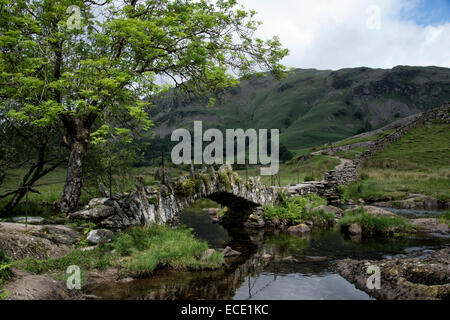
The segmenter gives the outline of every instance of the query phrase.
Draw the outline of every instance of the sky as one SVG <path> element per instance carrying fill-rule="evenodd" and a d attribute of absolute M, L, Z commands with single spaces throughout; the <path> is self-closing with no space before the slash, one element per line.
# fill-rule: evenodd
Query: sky
<path fill-rule="evenodd" d="M 256 35 L 264 39 L 277 35 L 285 47 L 290 48 L 290 55 L 283 60 L 284 65 L 297 68 L 336 69 L 364 66 L 375 68 L 391 68 L 397 65 L 432 66 L 450 67 L 450 0 L 238 0 L 244 7 L 258 12 L 257 19 L 263 22 Z"/>

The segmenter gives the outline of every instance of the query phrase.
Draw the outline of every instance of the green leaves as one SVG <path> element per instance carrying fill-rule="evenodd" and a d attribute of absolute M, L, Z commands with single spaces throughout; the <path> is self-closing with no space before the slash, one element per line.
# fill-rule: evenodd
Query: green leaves
<path fill-rule="evenodd" d="M 119 6 L 114 1 L 99 7 L 81 0 L 52 2 L 46 0 L 24 1 L 1 0 L 0 53 L 0 93 L 3 98 L 0 105 L 12 119 L 25 121 L 42 126 L 58 126 L 63 113 L 81 118 L 90 116 L 107 114 L 109 119 L 126 115 L 138 121 L 140 129 L 148 130 L 152 125 L 145 110 L 149 107 L 141 101 L 146 97 L 150 98 L 167 88 L 158 84 L 157 74 L 171 79 L 187 91 L 209 95 L 224 88 L 236 85 L 238 81 L 232 71 L 240 77 L 248 76 L 256 70 L 260 71 L 269 70 L 278 78 L 284 77 L 286 68 L 279 62 L 289 53 L 276 37 L 267 41 L 253 38 L 253 34 L 259 24 L 254 18 L 256 12 L 237 7 L 236 1 L 147 1 Z M 67 21 L 72 15 L 66 10 L 73 5 L 79 6 L 81 17 L 81 28 L 69 28 Z M 97 118 L 96 128 L 101 128 L 106 116 Z M 92 136 L 97 143 L 103 128 Z"/>

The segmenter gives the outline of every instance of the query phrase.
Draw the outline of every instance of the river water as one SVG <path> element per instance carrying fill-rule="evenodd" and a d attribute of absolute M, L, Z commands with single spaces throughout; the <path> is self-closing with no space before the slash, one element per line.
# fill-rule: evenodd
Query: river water
<path fill-rule="evenodd" d="M 223 248 L 227 245 L 243 254 L 235 258 L 227 259 L 225 267 L 220 270 L 209 271 L 186 272 L 162 270 L 156 271 L 152 277 L 145 279 L 138 279 L 128 283 L 108 282 L 88 290 L 90 294 L 94 294 L 105 299 L 236 299 L 240 300 L 257 299 L 293 299 L 297 300 L 320 299 L 344 299 L 361 300 L 372 299 L 368 294 L 358 289 L 339 275 L 333 268 L 335 262 L 346 258 L 365 259 L 401 258 L 408 253 L 419 250 L 429 254 L 436 250 L 450 245 L 450 239 L 430 236 L 416 236 L 399 240 L 375 239 L 358 241 L 346 238 L 336 230 L 314 231 L 307 237 L 300 237 L 277 231 L 250 231 L 227 229 L 212 223 L 207 213 L 201 210 L 201 204 L 189 209 L 180 215 L 181 223 L 191 227 L 198 238 L 208 242 L 211 248 Z M 263 259 L 264 255 L 271 255 L 269 259 Z"/>

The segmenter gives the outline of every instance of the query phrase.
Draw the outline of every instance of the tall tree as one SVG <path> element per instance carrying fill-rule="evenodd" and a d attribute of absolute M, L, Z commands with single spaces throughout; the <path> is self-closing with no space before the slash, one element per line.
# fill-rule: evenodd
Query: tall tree
<path fill-rule="evenodd" d="M 255 12 L 239 8 L 236 0 L 202 0 L 198 1 L 180 0 L 126 0 L 120 1 L 96 0 L 0 0 L 0 85 L 1 108 L 7 110 L 9 115 L 34 124 L 45 126 L 59 121 L 64 129 L 62 133 L 63 140 L 70 149 L 66 181 L 60 203 L 61 210 L 67 212 L 77 208 L 83 184 L 82 168 L 93 128 L 117 113 L 126 112 L 138 120 L 142 129 L 148 128 L 151 124 L 145 112 L 142 97 L 158 93 L 162 88 L 157 85 L 156 76 L 161 75 L 171 79 L 186 91 L 203 94 L 214 92 L 237 83 L 236 78 L 250 75 L 254 71 L 270 71 L 277 77 L 282 77 L 285 69 L 280 60 L 289 53 L 276 37 L 266 41 L 253 37 L 259 23 L 254 20 Z"/>

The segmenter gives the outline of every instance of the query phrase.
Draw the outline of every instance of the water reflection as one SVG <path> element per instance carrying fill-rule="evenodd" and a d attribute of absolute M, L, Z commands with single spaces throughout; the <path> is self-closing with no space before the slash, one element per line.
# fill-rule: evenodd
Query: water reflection
<path fill-rule="evenodd" d="M 210 246 L 221 249 L 227 245 L 243 254 L 232 259 L 227 259 L 225 267 L 217 271 L 186 272 L 159 270 L 152 278 L 136 280 L 129 283 L 106 283 L 94 288 L 88 288 L 88 292 L 107 299 L 371 299 L 367 294 L 357 289 L 333 270 L 333 265 L 336 261 L 347 258 L 360 259 L 378 259 L 398 256 L 420 248 L 426 248 L 430 251 L 450 245 L 449 239 L 426 237 L 417 237 L 398 240 L 373 239 L 369 241 L 354 241 L 345 238 L 337 231 L 316 231 L 307 237 L 298 237 L 278 231 L 245 231 L 241 229 L 225 229 L 219 225 L 212 223 L 207 213 L 201 210 L 202 205 L 186 210 L 180 218 L 181 222 L 192 228 L 199 238 L 209 242 Z"/>

